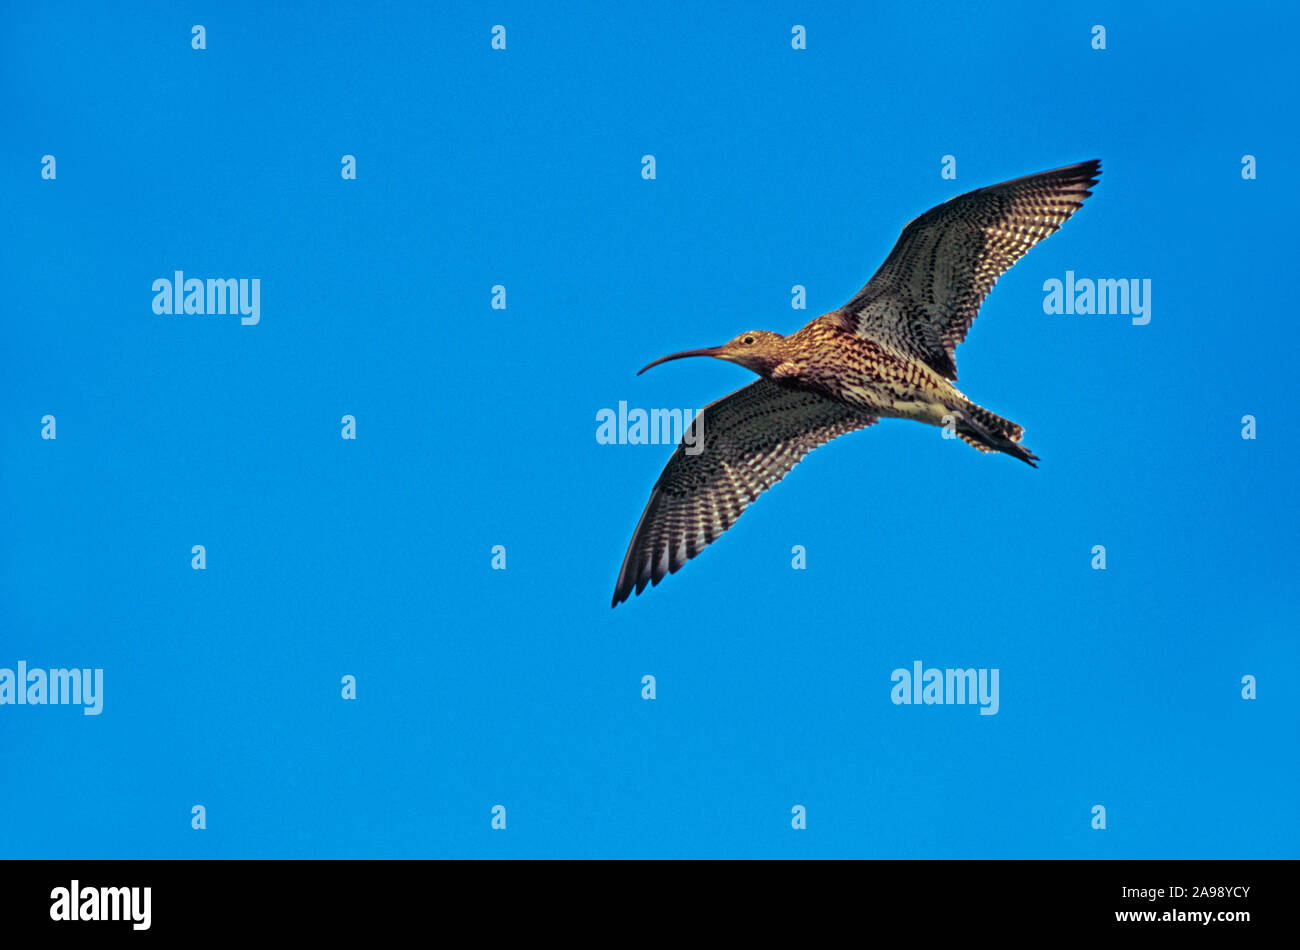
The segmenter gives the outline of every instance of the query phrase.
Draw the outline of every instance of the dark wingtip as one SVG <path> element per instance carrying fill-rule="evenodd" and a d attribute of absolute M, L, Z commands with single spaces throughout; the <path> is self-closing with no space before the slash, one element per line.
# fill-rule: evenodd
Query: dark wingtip
<path fill-rule="evenodd" d="M 1085 187 L 1085 197 L 1092 195 L 1091 189 L 1098 183 L 1102 170 L 1101 165 L 1101 159 L 1091 159 L 1071 167 L 1081 173 L 1081 179 Z"/>

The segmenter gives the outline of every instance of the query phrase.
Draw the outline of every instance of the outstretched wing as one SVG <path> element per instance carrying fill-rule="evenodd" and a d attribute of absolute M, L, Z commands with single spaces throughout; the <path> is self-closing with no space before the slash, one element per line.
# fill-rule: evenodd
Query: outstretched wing
<path fill-rule="evenodd" d="M 685 443 L 679 445 L 657 481 L 625 555 L 612 600 L 612 607 L 677 571 L 729 528 L 758 496 L 780 480 L 811 450 L 838 436 L 870 425 L 878 419 L 817 394 L 791 389 L 767 379 L 761 379 L 703 408 L 698 424 L 702 426 L 703 450 L 689 455 Z"/>
<path fill-rule="evenodd" d="M 887 344 L 926 363 L 952 381 L 956 379 L 954 349 L 963 340 L 984 299 L 995 283 L 1027 250 L 1056 231 L 1085 200 L 1100 173 L 1100 161 L 1094 160 L 974 190 L 953 198 L 911 221 L 878 271 L 850 302 L 834 315 L 836 320 L 860 335 Z"/>

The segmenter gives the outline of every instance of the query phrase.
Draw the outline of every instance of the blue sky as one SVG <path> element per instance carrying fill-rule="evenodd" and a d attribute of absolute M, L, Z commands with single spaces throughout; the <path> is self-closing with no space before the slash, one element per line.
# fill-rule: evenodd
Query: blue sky
<path fill-rule="evenodd" d="M 1130 4 L 872 9 L 856 4 L 628 7 L 496 3 L 491 9 L 395 6 L 381 18 L 346 4 L 293 12 L 250 5 L 8 5 L 0 16 L 1 153 L 6 344 L 0 352 L 0 666 L 103 668 L 104 710 L 0 704 L 0 855 L 24 857 L 1296 857 L 1297 847 L 1296 448 L 1290 416 L 1295 222 L 1293 10 L 1134 9 Z M 978 453 L 919 424 L 889 420 L 816 451 L 683 572 L 612 612 L 608 602 L 622 555 L 669 448 L 596 443 L 601 408 L 701 407 L 753 378 L 734 365 L 686 360 L 634 375 L 651 358 L 762 328 L 786 333 L 853 296 L 913 216 L 965 190 L 1096 156 L 1103 178 L 1083 210 L 1001 279 L 956 357 L 964 393 L 1022 425 L 1041 468 Z M 891 672 L 917 662 L 1000 670 L 1000 710 L 891 704 Z M 152 281 L 173 274 L 260 279 L 262 319 L 154 314 Z M 1152 320 L 1043 313 L 1043 282 L 1077 276 L 1152 280 Z M 790 309 L 792 285 L 807 287 L 807 311 Z M 807 26 L 807 50 L 791 50 L 792 25 Z M 1092 25 L 1107 26 L 1107 49 L 1090 48 Z M 191 570 L 192 545 L 206 546 L 207 569 Z M 355 441 L 339 437 L 344 413 L 358 420 Z M 957 180 L 940 177 L 942 155 L 956 156 Z M 507 27 L 506 50 L 490 49 L 493 25 Z M 491 570 L 493 545 L 506 546 L 507 570 Z M 356 676 L 357 699 L 340 698 L 342 676 Z M 340 177 L 342 155 L 356 156 L 356 180 Z M 806 548 L 807 570 L 791 570 L 792 546 Z"/>

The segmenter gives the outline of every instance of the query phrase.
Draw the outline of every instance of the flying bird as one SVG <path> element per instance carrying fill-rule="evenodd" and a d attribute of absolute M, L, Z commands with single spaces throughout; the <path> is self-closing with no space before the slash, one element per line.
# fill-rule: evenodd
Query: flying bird
<path fill-rule="evenodd" d="M 683 357 L 705 356 L 740 364 L 762 378 L 706 406 L 701 412 L 702 450 L 679 444 L 654 487 L 627 550 L 613 594 L 612 607 L 677 571 L 732 526 L 752 501 L 786 475 L 809 452 L 832 439 L 893 416 L 953 428 L 956 436 L 982 452 L 1003 452 L 1036 468 L 1037 456 L 1021 444 L 1023 427 L 975 404 L 956 388 L 955 347 L 962 342 L 994 282 L 1033 246 L 1056 231 L 1087 198 L 1100 173 L 1100 161 L 1093 160 L 966 192 L 908 222 L 886 260 L 862 289 L 843 307 L 819 316 L 790 336 L 762 330 L 749 331 L 720 346 L 676 352 L 656 360 L 640 370 Z"/>

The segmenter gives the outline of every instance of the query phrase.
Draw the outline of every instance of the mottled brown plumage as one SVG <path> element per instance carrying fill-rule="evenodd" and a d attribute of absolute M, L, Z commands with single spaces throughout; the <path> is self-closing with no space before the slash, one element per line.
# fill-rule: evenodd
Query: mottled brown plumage
<path fill-rule="evenodd" d="M 959 438 L 983 452 L 1003 452 L 1034 466 L 1038 457 L 1020 444 L 1023 428 L 976 405 L 953 385 L 957 377 L 954 355 L 996 279 L 1036 243 L 1054 232 L 1083 203 L 1100 172 L 1100 162 L 1090 161 L 967 192 L 910 221 L 879 270 L 846 306 L 818 317 L 788 337 L 767 331 L 750 331 L 721 346 L 672 354 L 645 366 L 689 356 L 709 356 L 739 363 L 763 377 L 702 410 L 703 450 L 691 455 L 679 444 L 656 484 L 630 543 L 613 593 L 613 606 L 677 570 L 733 524 L 746 507 L 818 445 L 889 416 L 951 426 Z"/>

